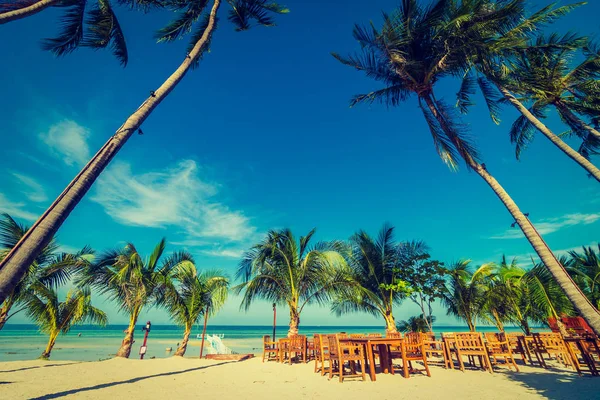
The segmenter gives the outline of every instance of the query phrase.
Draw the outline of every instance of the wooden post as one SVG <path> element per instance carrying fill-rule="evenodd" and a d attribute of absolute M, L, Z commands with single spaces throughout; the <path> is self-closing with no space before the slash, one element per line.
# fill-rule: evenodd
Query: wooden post
<path fill-rule="evenodd" d="M 272 342 L 276 343 L 276 303 L 273 303 L 274 320 L 273 321 L 273 337 Z"/>
<path fill-rule="evenodd" d="M 207 321 L 208 317 L 209 306 L 207 305 L 205 313 L 204 324 L 202 335 L 201 346 L 200 354 L 200 358 L 202 358 L 203 353 L 203 349 L 205 338 L 205 334 L 207 325 Z"/>

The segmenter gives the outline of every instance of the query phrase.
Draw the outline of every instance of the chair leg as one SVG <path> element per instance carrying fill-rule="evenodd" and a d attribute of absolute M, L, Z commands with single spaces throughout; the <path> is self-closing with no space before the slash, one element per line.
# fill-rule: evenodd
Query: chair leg
<path fill-rule="evenodd" d="M 486 362 L 488 367 L 489 367 L 489 371 L 492 375 L 493 373 L 493 367 L 490 360 L 489 356 L 487 354 L 483 356 Z"/>
<path fill-rule="evenodd" d="M 428 377 L 432 377 L 431 376 L 427 361 L 427 357 L 425 356 L 423 356 L 423 361 L 426 372 Z"/>
<path fill-rule="evenodd" d="M 340 358 L 339 367 L 339 382 L 342 383 L 343 381 L 344 364 L 343 363 L 341 359 Z M 341 357 L 341 354 L 340 355 Z"/>

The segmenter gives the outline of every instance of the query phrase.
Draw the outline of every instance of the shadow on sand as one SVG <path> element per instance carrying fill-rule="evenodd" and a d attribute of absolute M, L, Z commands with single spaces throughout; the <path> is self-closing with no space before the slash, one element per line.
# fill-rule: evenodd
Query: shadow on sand
<path fill-rule="evenodd" d="M 57 367 L 65 366 L 74 364 L 83 363 L 83 361 L 81 362 L 64 363 L 58 364 L 51 364 L 26 367 L 10 370 L 0 370 L 0 373 L 6 373 L 17 372 L 27 370 L 42 368 Z"/>
<path fill-rule="evenodd" d="M 171 376 L 206 369 L 230 363 L 228 362 L 221 362 L 221 363 L 175 371 L 151 375 L 132 378 L 131 379 L 100 384 L 92 386 L 77 388 L 60 392 L 52 393 L 30 399 L 32 400 L 53 399 L 82 392 L 98 390 L 109 387 L 125 384 L 133 383 L 144 380 L 164 376 Z"/>
<path fill-rule="evenodd" d="M 557 374 L 557 370 L 550 369 L 548 370 L 541 369 L 538 371 L 528 371 L 525 373 L 507 373 L 506 375 L 509 379 L 520 383 L 527 388 L 548 399 L 553 400 L 560 400 L 579 399 L 586 398 L 584 393 L 592 393 L 600 388 L 600 379 L 587 374 L 580 376 L 574 371 L 570 374 Z M 564 372 L 564 370 L 559 371 Z"/>

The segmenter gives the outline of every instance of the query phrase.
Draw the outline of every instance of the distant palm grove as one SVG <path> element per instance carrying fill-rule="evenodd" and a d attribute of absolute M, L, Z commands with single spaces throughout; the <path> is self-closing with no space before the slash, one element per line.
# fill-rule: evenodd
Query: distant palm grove
<path fill-rule="evenodd" d="M 480 91 L 493 123 L 498 125 L 503 107 L 515 109 L 519 116 L 505 131 L 518 159 L 536 135 L 542 136 L 593 180 L 600 182 L 600 171 L 593 159 L 600 150 L 600 45 L 589 38 L 572 32 L 551 32 L 552 23 L 586 2 L 557 6 L 554 2 L 536 10 L 526 0 L 401 0 L 398 8 L 384 15 L 382 24 L 355 25 L 347 42 L 358 42 L 357 53 L 347 55 L 332 53 L 336 60 L 380 84 L 380 88 L 352 97 L 350 105 L 379 103 L 393 109 L 414 97 L 428 129 L 418 134 L 431 136 L 435 152 L 453 172 L 463 165 L 491 189 L 538 256 L 535 260 L 498 259 L 477 265 L 466 259 L 450 263 L 433 259 L 425 242 L 398 237 L 393 227 L 385 224 L 378 233 L 359 231 L 346 240 L 316 242 L 314 230 L 298 237 L 288 229 L 270 231 L 242 257 L 234 282 L 221 271 L 197 271 L 193 256 L 184 250 L 167 254 L 164 238 L 149 255 L 140 255 L 132 242 L 121 248 L 97 252 L 88 246 L 73 254 L 62 253 L 54 235 L 115 156 L 146 119 L 209 51 L 221 4 L 228 8 L 228 21 L 240 32 L 255 24 L 270 27 L 289 9 L 267 0 L 124 0 L 134 10 L 164 9 L 175 12 L 173 21 L 156 34 L 158 42 L 170 42 L 192 32 L 190 45 L 174 70 L 107 141 L 32 227 L 25 227 L 5 213 L 0 222 L 0 330 L 15 313 L 26 312 L 50 338 L 42 357 L 49 358 L 57 337 L 79 323 L 107 324 L 106 315 L 92 304 L 96 294 L 107 295 L 130 320 L 117 356 L 129 357 L 139 314 L 145 307 L 164 307 L 182 328 L 182 341 L 176 355 L 184 355 L 192 327 L 206 313 L 215 314 L 225 302 L 229 288 L 242 296 L 242 309 L 247 309 L 258 299 L 284 305 L 289 309 L 290 335 L 297 334 L 305 306 L 315 304 L 330 308 L 333 314 L 367 313 L 379 318 L 386 331 L 433 329 L 433 303 L 441 304 L 474 332 L 480 324 L 492 324 L 502 331 L 505 325 L 516 325 L 529 334 L 532 325 L 548 324 L 548 319 L 574 315 L 581 316 L 600 335 L 600 248 L 585 247 L 562 256 L 552 251 L 534 225 L 485 162 L 473 139 L 479 132 L 470 132 L 463 120 L 473 105 L 472 97 Z M 44 40 L 42 47 L 60 57 L 82 47 L 109 48 L 124 67 L 128 59 L 127 44 L 110 1 L 100 0 L 88 9 L 85 1 L 30 0 L 0 7 L 0 26 L 55 6 L 67 7 L 58 37 Z M 435 95 L 443 78 L 456 84 L 457 99 L 443 99 Z M 415 302 L 421 313 L 399 322 L 395 317 L 402 302 Z M 553 132 L 543 121 L 550 112 L 558 115 L 567 132 Z M 64 297 L 58 289 L 68 284 L 74 286 Z"/>

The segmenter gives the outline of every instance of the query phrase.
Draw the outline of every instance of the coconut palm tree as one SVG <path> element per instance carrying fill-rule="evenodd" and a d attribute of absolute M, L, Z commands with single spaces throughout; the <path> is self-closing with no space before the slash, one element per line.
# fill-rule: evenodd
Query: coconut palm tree
<path fill-rule="evenodd" d="M 409 320 L 401 320 L 397 326 L 397 330 L 403 333 L 412 332 L 424 332 L 422 333 L 430 332 L 430 327 L 436 319 L 434 316 L 431 316 L 429 321 L 425 318 L 423 314 L 416 316 L 412 316 L 407 319 Z"/>
<path fill-rule="evenodd" d="M 600 116 L 600 110 L 586 104 L 586 99 L 595 93 L 600 93 L 600 49 L 593 43 L 586 39 L 571 33 L 561 36 L 554 34 L 547 37 L 541 36 L 528 48 L 516 55 L 509 65 L 509 71 L 504 78 L 504 86 L 512 92 L 531 102 L 530 111 L 539 118 L 543 118 L 547 109 L 552 106 L 558 113 L 561 119 L 583 142 L 578 152 L 587 158 L 596 153 L 600 147 L 600 132 L 582 118 L 579 114 L 591 116 Z M 511 130 L 511 140 L 517 144 L 517 157 L 525 145 L 532 140 L 535 127 L 522 115 L 515 122 Z M 579 55 L 579 49 L 584 57 L 582 61 L 573 66 L 571 61 Z"/>
<path fill-rule="evenodd" d="M 572 148 L 540 121 L 543 111 L 539 108 L 527 108 L 509 88 L 511 80 L 506 77 L 511 68 L 506 63 L 515 52 L 531 48 L 527 41 L 521 42 L 513 40 L 515 35 L 504 30 L 489 31 L 485 41 L 479 40 L 480 30 L 477 21 L 488 17 L 489 13 L 502 6 L 497 0 L 487 0 L 475 2 L 462 2 L 469 5 L 462 8 L 456 20 L 463 26 L 467 26 L 466 31 L 456 36 L 451 46 L 461 47 L 467 49 L 463 55 L 465 63 L 470 66 L 466 68 L 465 79 L 458 96 L 460 105 L 464 109 L 470 103 L 468 93 L 473 91 L 474 86 L 471 67 L 479 73 L 477 80 L 480 85 L 495 122 L 500 122 L 495 115 L 498 111 L 496 89 L 500 94 L 502 101 L 511 104 L 523 117 L 513 129 L 511 137 L 522 148 L 524 143 L 531 139 L 532 133 L 536 128 L 566 155 L 587 171 L 590 175 L 600 182 L 600 170 L 584 156 Z M 527 31 L 535 33 L 540 26 L 566 14 L 582 3 L 552 9 L 553 5 L 548 6 L 529 17 L 526 17 L 525 1 L 521 0 L 522 6 L 509 8 L 510 19 L 516 21 L 525 20 Z M 584 151 L 590 144 L 593 148 L 598 139 L 589 131 L 585 138 Z M 565 47 L 569 42 L 562 42 L 543 47 L 551 48 L 558 44 Z M 527 39 L 524 31 L 520 30 L 521 39 Z M 474 44 L 473 35 L 478 43 Z M 569 125 L 575 125 L 572 120 Z M 506 36 L 511 40 L 505 41 Z M 522 135 L 518 136 L 519 131 Z"/>
<path fill-rule="evenodd" d="M 289 307 L 290 319 L 288 335 L 292 336 L 298 333 L 301 313 L 307 304 L 323 304 L 330 299 L 332 294 L 340 290 L 347 282 L 344 269 L 345 263 L 344 255 L 345 247 L 342 242 L 318 242 L 310 247 L 310 242 L 315 233 L 315 228 L 297 241 L 290 229 L 268 231 L 264 240 L 252 247 L 245 255 L 239 266 L 236 277 L 243 282 L 233 288 L 237 294 L 244 293 L 240 308 L 248 310 L 253 302 L 258 299 L 266 300 L 270 303 L 285 304 Z"/>
<path fill-rule="evenodd" d="M 175 323 L 184 327 L 184 333 L 182 341 L 175 354 L 177 356 L 184 356 L 192 329 L 202 315 L 208 310 L 209 314 L 214 315 L 222 306 L 227 298 L 229 279 L 219 271 L 206 271 L 199 273 L 192 263 L 181 264 L 173 274 L 175 285 L 169 287 L 166 292 L 164 301 L 171 317 Z"/>
<path fill-rule="evenodd" d="M 393 306 L 400 303 L 409 293 L 408 283 L 401 279 L 403 263 L 408 263 L 406 254 L 408 251 L 422 254 L 426 252 L 426 246 L 422 243 L 418 243 L 412 246 L 406 243 L 395 243 L 394 238 L 394 228 L 386 224 L 381 229 L 376 239 L 371 238 L 365 231 L 359 231 L 350 238 L 351 254 L 348 258 L 349 273 L 348 278 L 351 283 L 346 290 L 340 292 L 333 298 L 331 309 L 337 316 L 349 313 L 358 312 L 365 312 L 384 319 L 387 333 L 397 332 L 396 322 L 393 313 Z"/>
<path fill-rule="evenodd" d="M 575 251 L 569 251 L 570 260 L 568 269 L 576 282 L 589 299 L 596 307 L 600 307 L 600 245 L 599 243 L 597 253 L 592 246 L 587 247 L 583 246 L 582 253 Z"/>
<path fill-rule="evenodd" d="M 27 307 L 28 314 L 35 322 L 39 326 L 40 331 L 49 335 L 48 343 L 40 358 L 47 359 L 49 358 L 57 338 L 60 333 L 67 334 L 73 325 L 86 322 L 103 326 L 107 325 L 107 317 L 105 313 L 91 304 L 91 293 L 89 289 L 73 289 L 68 292 L 65 301 L 61 302 L 56 291 L 44 285 L 38 283 L 34 285 L 33 294 L 28 298 Z"/>
<path fill-rule="evenodd" d="M 67 8 L 61 20 L 61 30 L 57 37 L 43 40 L 42 48 L 58 56 L 69 54 L 81 46 L 96 49 L 109 48 L 122 66 L 126 66 L 128 59 L 128 52 L 124 34 L 111 4 L 109 0 L 97 0 L 90 6 L 86 0 L 42 0 L 34 2 L 30 1 L 16 2 L 0 10 L 0 24 L 23 18 L 32 15 L 52 6 Z"/>
<path fill-rule="evenodd" d="M 77 281 L 78 286 L 91 287 L 103 294 L 107 294 L 111 300 L 115 302 L 120 311 L 127 313 L 129 317 L 129 324 L 120 348 L 116 354 L 119 357 L 129 358 L 134 337 L 135 327 L 139 316 L 143 309 L 156 303 L 163 303 L 165 294 L 173 284 L 172 280 L 175 272 L 184 265 L 193 265 L 193 258 L 189 253 L 182 251 L 172 253 L 169 257 L 163 258 L 166 244 L 164 237 L 155 247 L 149 257 L 143 258 L 132 243 L 127 244 L 123 249 L 113 249 L 101 254 L 96 261 L 86 267 Z"/>
<path fill-rule="evenodd" d="M 66 283 L 75 271 L 85 265 L 93 254 L 93 249 L 86 247 L 74 254 L 60 253 L 57 241 L 52 239 L 30 266 L 25 275 L 1 305 L 0 310 L 0 331 L 12 316 L 26 309 L 27 298 L 31 293 L 33 285 L 39 283 L 53 288 Z M 4 257 L 21 238 L 28 228 L 14 220 L 9 214 L 0 214 L 0 260 Z M 12 309 L 16 306 L 21 306 L 17 311 Z"/>
<path fill-rule="evenodd" d="M 470 260 L 462 260 L 455 263 L 448 268 L 446 289 L 441 301 L 447 308 L 447 313 L 465 321 L 472 332 L 476 331 L 476 327 L 478 320 L 484 318 L 485 313 L 487 286 L 489 277 L 492 272 L 494 264 L 484 264 L 474 270 L 470 266 Z"/>
<path fill-rule="evenodd" d="M 434 94 L 435 84 L 441 79 L 461 72 L 468 68 L 473 49 L 484 48 L 488 41 L 499 40 L 502 48 L 506 48 L 510 44 L 523 47 L 527 40 L 524 33 L 541 21 L 555 18 L 556 10 L 546 9 L 528 19 L 521 18 L 522 14 L 514 15 L 511 8 L 523 6 L 522 1 L 498 2 L 492 12 L 483 17 L 463 25 L 460 20 L 470 20 L 471 16 L 450 0 L 436 0 L 426 7 L 420 6 L 416 0 L 403 0 L 398 10 L 390 15 L 384 15 L 383 28 L 379 30 L 373 25 L 367 27 L 355 26 L 354 37 L 362 47 L 363 53 L 346 57 L 334 56 L 343 63 L 365 73 L 369 77 L 383 83 L 384 87 L 369 93 L 355 96 L 350 104 L 379 102 L 396 107 L 412 95 L 416 95 L 418 103 L 431 132 L 435 148 L 444 162 L 455 171 L 458 167 L 460 157 L 464 160 L 468 168 L 481 177 L 491 188 L 512 216 L 536 252 L 581 314 L 595 331 L 600 333 L 600 313 L 580 291 L 531 222 L 483 163 L 464 126 L 460 124 L 453 110 Z M 483 3 L 479 2 L 462 2 L 466 6 L 471 3 Z M 502 37 L 497 32 L 506 32 Z"/>
<path fill-rule="evenodd" d="M 181 28 L 161 31 L 161 37 L 165 40 L 173 40 L 198 25 L 187 54 L 179 66 L 142 104 L 111 137 L 83 168 L 6 257 L 0 263 L 0 303 L 4 300 L 20 280 L 31 263 L 39 254 L 103 171 L 133 134 L 139 130 L 142 124 L 155 109 L 181 81 L 190 68 L 196 65 L 203 54 L 208 50 L 213 32 L 216 28 L 217 14 L 223 0 L 213 0 L 210 12 L 205 12 L 209 2 L 203 0 L 176 2 L 183 11 L 175 24 Z M 253 21 L 260 25 L 270 26 L 275 25 L 271 15 L 285 13 L 289 11 L 268 0 L 225 0 L 231 7 L 228 19 L 240 30 L 247 30 Z"/>

